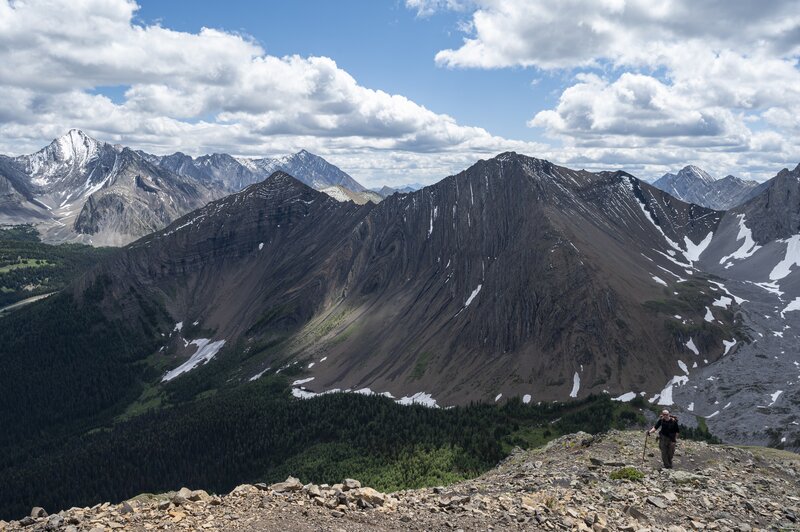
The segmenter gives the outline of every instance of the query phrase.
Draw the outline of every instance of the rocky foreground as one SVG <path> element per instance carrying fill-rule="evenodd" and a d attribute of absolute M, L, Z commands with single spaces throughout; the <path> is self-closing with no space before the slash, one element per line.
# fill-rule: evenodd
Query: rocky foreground
<path fill-rule="evenodd" d="M 165 530 L 397 531 L 404 530 L 579 530 L 587 531 L 692 530 L 743 531 L 800 529 L 800 455 L 763 448 L 746 449 L 687 441 L 680 441 L 673 470 L 659 470 L 657 448 L 652 439 L 642 466 L 643 433 L 614 431 L 594 437 L 582 432 L 557 439 L 544 448 L 517 452 L 482 477 L 450 486 L 384 494 L 349 479 L 333 486 L 305 484 L 294 478 L 272 485 L 240 485 L 228 495 L 214 496 L 203 491 L 186 489 L 161 495 L 143 495 L 119 504 L 102 503 L 90 508 L 74 508 L 48 516 L 43 508 L 34 508 L 30 517 L 9 523 L 0 521 L 0 530 L 132 531 Z"/>

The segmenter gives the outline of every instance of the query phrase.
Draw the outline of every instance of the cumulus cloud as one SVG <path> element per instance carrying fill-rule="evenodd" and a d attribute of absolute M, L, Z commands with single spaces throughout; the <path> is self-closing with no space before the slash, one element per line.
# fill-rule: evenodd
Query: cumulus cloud
<path fill-rule="evenodd" d="M 712 167 L 746 175 L 754 175 L 762 168 L 793 163 L 798 156 L 796 116 L 800 106 L 800 12 L 793 0 L 776 0 L 768 2 L 733 2 L 725 0 L 677 0 L 654 3 L 647 0 L 474 0 L 462 45 L 435 54 L 436 64 L 451 68 L 498 68 L 523 67 L 543 71 L 557 71 L 573 78 L 570 85 L 563 87 L 555 107 L 537 112 L 527 123 L 563 143 L 565 154 L 572 148 L 585 148 L 585 153 L 573 155 L 576 159 L 632 161 L 626 153 L 637 149 L 639 163 L 649 167 L 652 152 L 666 162 L 689 148 L 695 150 L 685 162 L 706 162 Z M 427 9 L 444 9 L 448 6 L 432 2 Z"/>
<path fill-rule="evenodd" d="M 459 48 L 442 50 L 436 56 L 436 61 L 445 66 L 491 68 L 515 66 L 533 66 L 546 69 L 593 65 L 605 59 L 619 65 L 660 65 L 684 45 L 700 44 L 711 49 L 762 49 L 774 55 L 796 55 L 800 49 L 797 33 L 800 28 L 800 15 L 793 0 L 777 0 L 761 3 L 720 0 L 678 0 L 656 3 L 646 0 L 566 0 L 559 2 L 544 0 L 474 0 L 471 31 Z M 422 2 L 428 10 L 449 7 L 439 2 Z M 408 0 L 408 5 L 413 8 L 419 3 Z"/>
<path fill-rule="evenodd" d="M 697 136 L 706 137 L 739 137 L 745 125 L 726 108 L 702 106 L 693 93 L 683 93 L 673 85 L 668 85 L 650 76 L 632 73 L 624 73 L 611 83 L 595 75 L 579 76 L 580 82 L 563 91 L 556 109 L 541 111 L 529 122 L 529 126 L 546 128 L 550 132 L 573 135 L 579 139 L 600 139 L 607 143 L 620 141 L 615 136 L 632 136 L 662 138 L 675 137 L 677 141 Z"/>
<path fill-rule="evenodd" d="M 432 111 L 402 96 L 364 87 L 328 57 L 271 56 L 249 36 L 206 28 L 194 34 L 133 22 L 138 5 L 131 0 L 31 0 L 23 2 L 0 1 L 0 90 L 5 96 L 0 103 L 0 149 L 7 154 L 33 150 L 70 127 L 80 127 L 102 139 L 163 153 L 178 150 L 196 154 L 220 150 L 239 155 L 270 156 L 305 148 L 357 166 L 366 172 L 358 177 L 368 184 L 374 178 L 391 174 L 383 169 L 394 163 L 394 171 L 410 170 L 403 178 L 409 181 L 440 177 L 480 157 L 516 146 L 529 153 L 541 150 L 538 144 L 507 141 L 480 128 L 461 125 L 452 117 Z M 123 100 L 114 101 L 98 92 L 103 87 L 124 87 Z"/>

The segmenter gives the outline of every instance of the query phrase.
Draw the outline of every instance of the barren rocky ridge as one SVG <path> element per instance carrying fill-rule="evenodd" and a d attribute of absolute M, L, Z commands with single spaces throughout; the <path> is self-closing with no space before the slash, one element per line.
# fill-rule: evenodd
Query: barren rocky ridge
<path fill-rule="evenodd" d="M 384 494 L 349 478 L 334 486 L 305 484 L 294 478 L 272 485 L 240 485 L 227 495 L 209 495 L 205 491 L 188 489 L 157 495 L 141 495 L 120 504 L 103 503 L 90 508 L 74 508 L 49 515 L 43 508 L 34 508 L 30 517 L 9 523 L 0 522 L 0 530 L 63 530 L 67 531 L 146 530 L 357 530 L 577 530 L 601 532 L 607 530 L 707 530 L 736 531 L 796 529 L 800 508 L 800 455 L 763 448 L 741 448 L 680 440 L 673 470 L 659 470 L 658 449 L 652 438 L 642 462 L 643 433 L 614 431 L 599 435 L 576 433 L 554 440 L 544 448 L 528 451 L 518 450 L 497 467 L 478 478 L 446 487 L 428 488 Z"/>

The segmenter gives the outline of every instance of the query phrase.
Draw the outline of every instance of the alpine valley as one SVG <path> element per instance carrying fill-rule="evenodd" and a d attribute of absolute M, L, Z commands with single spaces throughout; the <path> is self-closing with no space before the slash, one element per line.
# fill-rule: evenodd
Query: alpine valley
<path fill-rule="evenodd" d="M 504 153 L 419 190 L 392 194 L 381 201 L 354 202 L 318 191 L 331 187 L 366 193 L 351 177 L 305 151 L 280 160 L 243 160 L 220 154 L 193 159 L 182 154 L 160 157 L 95 141 L 74 130 L 35 155 L 3 159 L 4 213 L 18 222 L 41 220 L 43 234 L 52 241 L 91 238 L 93 243 L 135 241 L 107 255 L 60 292 L 0 317 L 0 426 L 12 428 L 0 435 L 0 479 L 24 492 L 2 508 L 13 513 L 43 489 L 35 473 L 67 471 L 75 457 L 93 452 L 126 465 L 144 458 L 116 454 L 128 444 L 147 455 L 152 474 L 125 490 L 91 486 L 82 496 L 52 495 L 59 504 L 101 496 L 124 497 L 183 478 L 207 442 L 222 469 L 199 479 L 230 490 L 230 477 L 250 462 L 223 470 L 225 452 L 239 453 L 201 434 L 237 434 L 236 416 L 281 416 L 281 426 L 320 420 L 320 434 L 338 434 L 363 420 L 382 435 L 360 435 L 352 445 L 383 440 L 379 419 L 394 419 L 398 442 L 418 430 L 429 436 L 406 449 L 470 449 L 485 462 L 469 462 L 456 452 L 462 471 L 475 471 L 501 456 L 499 442 L 513 444 L 514 424 L 535 417 L 553 437 L 577 418 L 610 424 L 630 405 L 667 405 L 684 414 L 682 420 L 732 442 L 800 449 L 800 361 L 794 348 L 800 338 L 800 167 L 781 171 L 740 204 L 724 211 L 687 203 L 627 173 L 577 171 L 521 154 Z M 284 450 L 302 438 L 288 429 L 280 446 L 265 448 L 257 473 L 273 479 L 302 460 Z M 177 439 L 146 449 L 133 443 L 142 434 L 168 434 Z M 276 390 L 286 392 L 288 402 L 268 402 Z M 351 463 L 346 450 L 336 446 L 338 463 Z M 324 435 L 303 445 L 334 445 Z M 266 423 L 263 439 L 275 440 Z"/>

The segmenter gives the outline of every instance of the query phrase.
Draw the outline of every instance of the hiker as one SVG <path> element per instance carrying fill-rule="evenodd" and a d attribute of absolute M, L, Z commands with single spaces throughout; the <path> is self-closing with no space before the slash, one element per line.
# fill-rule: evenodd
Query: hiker
<path fill-rule="evenodd" d="M 672 464 L 678 433 L 679 435 L 679 426 L 677 417 L 671 415 L 669 411 L 664 409 L 653 427 L 646 432 L 650 435 L 660 428 L 659 439 L 659 446 L 664 467 L 670 469 L 674 466 Z"/>

